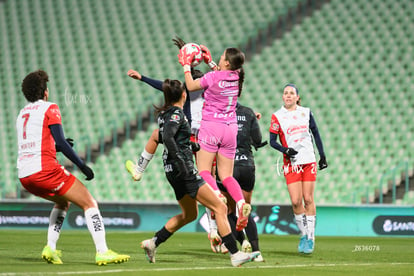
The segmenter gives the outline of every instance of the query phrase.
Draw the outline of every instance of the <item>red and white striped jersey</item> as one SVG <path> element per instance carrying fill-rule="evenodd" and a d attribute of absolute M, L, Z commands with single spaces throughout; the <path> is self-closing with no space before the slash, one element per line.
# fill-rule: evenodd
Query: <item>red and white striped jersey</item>
<path fill-rule="evenodd" d="M 278 135 L 279 135 L 281 143 L 283 147 L 289 147 L 295 149 L 298 153 L 295 157 L 290 160 L 292 165 L 308 164 L 316 161 L 312 138 L 309 127 L 310 121 L 310 116 L 311 112 L 309 108 L 298 106 L 295 111 L 288 111 L 285 107 L 281 107 L 279 110 L 272 114 L 271 123 L 269 131 Z M 285 163 L 288 163 L 286 159 L 285 157 Z"/>
<path fill-rule="evenodd" d="M 20 111 L 16 121 L 16 125 L 18 146 L 18 157 L 17 161 L 18 177 L 22 178 L 43 170 L 48 167 L 48 165 L 57 163 L 56 156 L 55 142 L 48 126 L 55 124 L 61 124 L 61 116 L 59 108 L 55 103 L 48 102 L 41 100 L 39 100 L 33 103 L 29 103 Z"/>

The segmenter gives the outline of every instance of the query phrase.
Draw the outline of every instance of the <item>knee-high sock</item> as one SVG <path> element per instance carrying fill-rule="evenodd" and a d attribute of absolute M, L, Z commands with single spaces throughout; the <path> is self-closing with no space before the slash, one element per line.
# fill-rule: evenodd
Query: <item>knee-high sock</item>
<path fill-rule="evenodd" d="M 206 170 L 199 172 L 199 174 L 207 183 L 208 184 L 212 187 L 215 192 L 219 191 L 216 181 L 210 172 Z"/>
<path fill-rule="evenodd" d="M 235 213 L 231 213 L 229 214 L 228 215 L 228 219 L 233 235 L 238 242 L 239 242 L 241 246 L 245 238 L 243 231 L 236 231 L 237 215 L 236 217 Z"/>
<path fill-rule="evenodd" d="M 258 236 L 257 227 L 256 223 L 251 215 L 250 214 L 248 221 L 248 223 L 245 229 L 244 228 L 245 231 L 249 241 L 252 247 L 252 251 L 260 251 L 259 247 Z"/>
<path fill-rule="evenodd" d="M 149 153 L 144 149 L 139 158 L 137 164 L 138 164 L 137 169 L 140 172 L 144 172 L 147 166 L 151 160 L 154 154 Z"/>
<path fill-rule="evenodd" d="M 206 206 L 206 210 L 209 226 L 209 230 L 211 234 L 212 231 L 216 231 L 217 233 L 217 229 L 218 229 L 216 220 L 212 218 L 212 211 L 208 208 Z"/>
<path fill-rule="evenodd" d="M 56 250 L 56 244 L 59 238 L 62 225 L 66 215 L 66 211 L 61 209 L 55 208 L 53 208 L 50 214 L 49 221 L 49 225 L 47 239 L 47 244 L 52 250 Z"/>
<path fill-rule="evenodd" d="M 301 236 L 307 235 L 307 221 L 306 217 L 304 213 L 300 214 L 294 214 L 295 220 L 298 227 L 301 233 Z"/>
<path fill-rule="evenodd" d="M 88 229 L 91 234 L 96 247 L 96 251 L 99 253 L 104 253 L 108 250 L 106 242 L 105 232 L 105 228 L 104 226 L 102 217 L 98 208 L 89 208 L 84 212 L 87 225 Z"/>
<path fill-rule="evenodd" d="M 245 201 L 239 184 L 235 178 L 231 176 L 229 177 L 228 177 L 223 180 L 222 181 L 223 186 L 225 187 L 230 195 L 235 201 L 235 202 L 239 202 L 241 200 Z"/>
<path fill-rule="evenodd" d="M 154 240 L 156 247 L 160 246 L 158 245 L 164 242 L 174 234 L 170 232 L 164 227 L 157 232 L 156 233 L 153 239 L 155 239 Z"/>
<path fill-rule="evenodd" d="M 316 220 L 316 216 L 306 216 L 307 226 L 308 235 L 308 239 L 312 239 L 314 242 L 315 238 L 315 230 Z"/>
<path fill-rule="evenodd" d="M 236 242 L 232 234 L 233 233 L 229 233 L 229 234 L 223 237 L 222 236 L 222 240 L 225 245 L 232 255 L 238 252 L 238 250 Z"/>

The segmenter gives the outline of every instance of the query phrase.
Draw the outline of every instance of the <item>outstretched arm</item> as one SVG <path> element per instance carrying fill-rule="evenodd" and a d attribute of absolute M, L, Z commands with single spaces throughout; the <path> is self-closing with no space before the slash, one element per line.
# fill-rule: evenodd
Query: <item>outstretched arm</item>
<path fill-rule="evenodd" d="M 179 62 L 183 67 L 185 78 L 186 86 L 188 91 L 191 92 L 197 91 L 202 89 L 200 82 L 200 79 L 198 79 L 194 80 L 191 73 L 191 63 L 194 58 L 195 53 L 189 54 L 187 53 L 185 48 L 181 49 L 178 55 Z"/>
<path fill-rule="evenodd" d="M 130 69 L 127 74 L 132 78 L 135 79 L 140 80 L 146 83 L 156 89 L 162 92 L 162 86 L 163 82 L 159 80 L 153 79 L 150 78 L 140 74 L 139 72 L 134 70 Z"/>

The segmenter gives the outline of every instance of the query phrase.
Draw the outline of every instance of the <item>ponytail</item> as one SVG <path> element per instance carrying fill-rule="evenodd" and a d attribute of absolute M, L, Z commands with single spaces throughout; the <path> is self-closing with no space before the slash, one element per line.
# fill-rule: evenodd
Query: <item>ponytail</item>
<path fill-rule="evenodd" d="M 230 70 L 235 70 L 239 71 L 239 92 L 238 96 L 240 96 L 241 95 L 245 72 L 244 73 L 243 65 L 245 60 L 245 56 L 243 52 L 240 50 L 236 48 L 227 48 L 225 52 L 225 59 L 229 62 L 230 66 Z"/>
<path fill-rule="evenodd" d="M 240 68 L 239 77 L 239 92 L 238 97 L 240 97 L 242 92 L 243 84 L 245 75 L 244 68 L 242 67 Z"/>

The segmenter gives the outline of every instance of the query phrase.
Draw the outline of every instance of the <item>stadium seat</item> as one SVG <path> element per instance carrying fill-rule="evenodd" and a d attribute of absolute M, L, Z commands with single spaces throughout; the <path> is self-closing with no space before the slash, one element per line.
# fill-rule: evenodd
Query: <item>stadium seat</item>
<path fill-rule="evenodd" d="M 114 128 L 122 128 L 125 121 L 134 119 L 162 100 L 162 94 L 126 76 L 127 69 L 139 69 L 144 75 L 159 79 L 183 77 L 176 58 L 177 50 L 170 39 L 177 34 L 187 41 L 193 40 L 208 45 L 216 61 L 228 45 L 239 46 L 258 35 L 260 29 L 286 16 L 289 10 L 307 2 L 303 0 L 288 1 L 268 0 L 255 2 L 220 0 L 199 3 L 198 12 L 194 12 L 194 2 L 189 0 L 164 1 L 142 1 L 139 6 L 131 6 L 125 0 L 113 6 L 107 0 L 99 4 L 95 1 L 22 1 L 5 1 L 0 4 L 0 43 L 4 46 L 0 54 L 3 70 L 0 76 L 0 85 L 6 91 L 11 87 L 18 88 L 25 74 L 40 67 L 49 72 L 51 79 L 49 85 L 52 100 L 58 103 L 62 111 L 65 133 L 76 141 L 75 149 L 83 151 L 87 143 L 98 144 L 102 136 L 110 136 Z M 283 85 L 294 81 L 301 90 L 302 103 L 312 108 L 323 139 L 330 167 L 318 175 L 317 194 L 323 203 L 361 203 L 361 197 L 374 197 L 379 176 L 400 161 L 398 156 L 405 155 L 413 168 L 413 127 L 412 121 L 414 106 L 412 74 L 414 70 L 412 55 L 414 42 L 413 27 L 413 2 L 408 0 L 396 1 L 348 1 L 332 0 L 324 5 L 258 54 L 245 64 L 246 78 L 241 101 L 264 115 L 260 123 L 264 139 L 268 139 L 268 130 L 271 116 L 282 104 L 281 96 Z M 93 165 L 96 176 L 91 188 L 100 200 L 144 201 L 159 200 L 175 201 L 164 175 L 161 159 L 162 147 L 158 150 L 141 183 L 132 182 L 122 166 L 125 160 L 137 157 L 155 126 L 151 125 L 150 130 L 141 132 L 132 140 L 98 158 Z M 2 106 L 0 120 L 2 160 L 6 164 L 0 171 L 3 194 L 15 192 L 18 182 L 15 167 L 16 154 L 15 117 L 26 101 L 19 92 L 0 95 Z M 271 165 L 281 154 L 268 147 L 255 152 L 257 167 L 256 201 L 266 203 L 290 203 L 282 175 L 278 176 Z M 334 198 L 328 198 L 331 185 L 337 188 Z M 81 95 L 90 97 L 91 102 L 80 102 Z M 67 95 L 76 97 L 77 101 L 68 102 Z M 103 182 L 109 189 L 98 189 Z M 171 12 L 175 17 L 164 16 Z M 36 19 L 38 24 L 30 24 Z"/>

